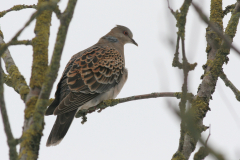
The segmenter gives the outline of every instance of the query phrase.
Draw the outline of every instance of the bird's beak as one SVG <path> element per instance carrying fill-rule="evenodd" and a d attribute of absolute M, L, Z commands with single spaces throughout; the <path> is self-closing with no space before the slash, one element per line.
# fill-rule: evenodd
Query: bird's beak
<path fill-rule="evenodd" d="M 137 47 L 138 45 L 133 38 L 132 40 L 131 38 L 132 43 L 136 45 Z"/>

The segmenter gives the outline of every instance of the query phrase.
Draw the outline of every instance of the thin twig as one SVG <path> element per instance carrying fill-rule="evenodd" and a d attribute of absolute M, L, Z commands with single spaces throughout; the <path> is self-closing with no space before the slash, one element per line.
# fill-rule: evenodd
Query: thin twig
<path fill-rule="evenodd" d="M 55 8 L 53 8 L 53 11 L 56 15 L 58 19 L 61 19 L 61 16 L 62 14 L 60 10 L 58 5 L 57 4 Z"/>
<path fill-rule="evenodd" d="M 211 123 L 209 126 L 209 134 L 206 140 L 205 145 L 206 147 L 208 142 L 208 141 L 211 135 Z"/>
<path fill-rule="evenodd" d="M 87 113 L 91 113 L 99 109 L 101 111 L 106 108 L 112 106 L 110 107 L 117 105 L 117 104 L 131 101 L 138 100 L 153 98 L 164 97 L 171 97 L 182 98 L 182 93 L 180 92 L 163 92 L 161 93 L 152 93 L 148 94 L 140 95 L 133 96 L 119 99 L 114 99 L 106 100 L 97 105 L 97 106 L 89 108 L 88 110 L 81 110 L 76 113 L 75 117 L 78 118 L 79 118 L 86 115 Z M 187 93 L 187 98 L 190 102 L 194 96 L 192 93 Z"/>
<path fill-rule="evenodd" d="M 167 0 L 168 6 L 169 9 L 174 16 L 176 16 L 176 14 L 170 6 L 169 0 Z"/>
<path fill-rule="evenodd" d="M 237 100 L 240 101 L 240 92 L 235 86 L 227 77 L 224 73 L 223 71 L 220 75 L 220 78 L 224 81 L 225 85 L 231 89 L 234 93 L 236 97 Z"/>
<path fill-rule="evenodd" d="M 12 80 L 9 75 L 5 74 L 4 70 L 1 68 L 1 72 L 3 73 L 1 73 L 3 77 L 3 84 L 4 82 L 7 86 L 12 87 L 13 87 Z"/>
<path fill-rule="evenodd" d="M 32 45 L 32 41 L 30 40 L 21 40 L 19 41 L 14 41 L 10 44 L 13 45 Z"/>
<path fill-rule="evenodd" d="M 16 5 L 9 9 L 4 11 L 0 12 L 0 19 L 2 17 L 7 13 L 13 11 L 18 11 L 22 9 L 28 8 L 32 8 L 36 9 L 38 7 L 34 4 L 32 5 Z"/>
<path fill-rule="evenodd" d="M 181 117 L 181 115 L 179 111 L 173 106 L 169 103 L 169 107 L 176 117 L 182 120 L 183 119 L 185 120 L 187 124 L 186 126 L 188 130 L 188 131 L 192 133 L 191 135 L 195 138 L 197 138 L 199 137 L 199 133 L 198 129 L 194 124 L 194 117 L 193 113 L 190 112 L 183 117 Z M 204 145 L 206 144 L 206 140 L 205 142 L 200 136 L 199 141 L 205 147 L 202 147 L 198 150 L 202 150 L 196 153 L 194 157 L 194 160 L 202 160 L 210 153 L 219 160 L 225 160 L 224 156 L 219 152 L 215 151 L 214 148 L 208 145 Z M 206 127 L 205 125 L 204 130 L 206 130 L 210 127 Z"/>
<path fill-rule="evenodd" d="M 182 69 L 183 66 L 182 63 L 179 62 L 179 45 L 180 37 L 178 34 L 177 39 L 176 48 L 173 60 L 172 65 L 174 67 L 179 67 L 177 68 Z"/>
<path fill-rule="evenodd" d="M 208 145 L 206 145 L 206 142 L 208 141 L 204 141 L 202 137 L 201 138 L 200 136 L 199 141 L 203 146 L 204 144 L 204 147 L 202 147 L 198 150 L 201 152 L 199 152 L 201 156 L 201 159 L 198 160 L 202 160 L 210 153 L 219 160 L 225 160 L 224 155 L 223 157 L 222 153 L 215 151 L 214 148 Z M 197 128 L 196 126 L 192 126 L 193 124 L 194 119 L 191 118 L 193 118 L 192 116 L 194 115 L 187 115 L 189 116 L 184 118 L 187 118 L 187 126 L 188 130 L 190 130 L 193 134 L 196 139 L 198 137 L 198 133 L 199 133 Z M 209 128 L 207 127 L 206 127 L 205 130 Z M 209 139 L 210 135 L 210 133 L 208 137 Z M 193 159 L 196 160 L 197 160 L 197 159 Z M 193 157 L 195 158 L 195 156 Z"/>
<path fill-rule="evenodd" d="M 47 3 L 45 3 L 39 7 L 37 11 L 35 13 L 34 12 L 30 18 L 25 24 L 15 35 L 9 42 L 4 45 L 3 44 L 0 48 L 0 57 L 1 57 L 3 53 L 7 48 L 8 46 L 12 45 L 13 42 L 17 40 L 17 39 L 26 27 L 29 26 L 32 21 L 40 14 L 45 10 L 52 8 L 54 8 L 56 4 L 56 3 L 51 1 Z"/>
<path fill-rule="evenodd" d="M 223 10 L 223 17 L 222 15 L 223 19 L 225 15 L 226 16 L 229 12 L 232 12 L 236 5 L 237 4 L 231 4 L 233 5 L 229 5 L 225 7 L 225 10 Z"/>
<path fill-rule="evenodd" d="M 4 82 L 9 86 L 13 87 L 16 92 L 20 94 L 22 100 L 25 101 L 26 99 L 26 97 L 29 92 L 29 88 L 26 82 L 24 77 L 21 74 L 12 57 L 9 50 L 7 49 L 6 49 L 2 56 L 3 60 L 4 60 L 6 69 L 9 74 L 8 76 L 4 74 Z M 0 36 L 0 45 L 5 45 L 5 43 L 2 36 Z"/>
<path fill-rule="evenodd" d="M 3 90 L 3 77 L 1 69 L 0 72 L 0 107 L 2 118 L 3 123 L 6 136 L 7 136 L 7 141 L 9 148 L 9 154 L 10 160 L 16 160 L 18 156 L 16 149 L 16 145 L 15 141 L 16 142 L 14 138 L 11 130 L 10 123 L 8 117 L 7 111 L 5 106 Z M 0 67 L 2 70 L 1 63 L 1 59 L 0 62 Z"/>
<path fill-rule="evenodd" d="M 209 154 L 209 150 L 207 144 L 211 134 L 211 126 L 210 124 L 208 128 L 209 130 L 209 134 L 204 144 L 204 146 L 200 147 L 198 151 L 199 152 L 196 152 L 194 156 L 194 160 L 204 160 Z M 218 154 L 217 156 L 219 156 Z"/>

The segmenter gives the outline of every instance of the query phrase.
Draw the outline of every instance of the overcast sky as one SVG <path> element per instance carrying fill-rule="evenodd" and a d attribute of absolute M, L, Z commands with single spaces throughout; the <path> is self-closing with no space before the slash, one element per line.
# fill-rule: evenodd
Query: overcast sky
<path fill-rule="evenodd" d="M 126 67 L 129 71 L 128 79 L 118 98 L 155 92 L 180 92 L 183 81 L 182 71 L 171 66 L 175 47 L 171 42 L 176 43 L 176 33 L 175 20 L 168 10 L 166 0 L 121 0 L 116 1 L 108 0 L 90 0 L 88 1 L 78 1 L 73 18 L 69 28 L 61 62 L 61 67 L 59 71 L 57 81 L 54 85 L 51 95 L 53 99 L 57 84 L 66 65 L 72 55 L 96 43 L 100 37 L 106 34 L 117 24 L 127 26 L 133 33 L 133 37 L 140 47 L 129 44 L 125 46 Z M 56 116 L 49 116 L 44 119 L 46 124 L 41 142 L 39 160 L 55 159 L 62 160 L 70 159 L 99 160 L 170 160 L 177 149 L 180 135 L 180 121 L 169 108 L 167 104 L 168 99 L 177 109 L 179 101 L 174 98 L 156 98 L 129 102 L 107 109 L 100 113 L 94 113 L 88 116 L 88 122 L 82 125 L 80 119 L 75 119 L 63 141 L 58 146 L 50 147 L 44 146 L 55 120 Z M 233 160 L 240 159 L 240 106 L 232 91 L 224 85 L 223 81 L 219 78 L 216 89 L 209 104 L 211 109 L 204 119 L 204 125 L 211 125 L 211 135 L 208 144 L 220 152 L 224 153 L 227 160 Z M 186 52 L 189 62 L 198 64 L 195 70 L 189 73 L 189 90 L 195 94 L 201 81 L 200 78 L 203 73 L 202 65 L 206 63 L 206 47 L 205 32 L 206 26 L 199 18 L 194 9 L 191 6 L 187 17 L 186 36 Z M 18 94 L 11 88 L 4 84 L 6 105 L 14 137 L 18 139 L 21 135 L 24 118 L 24 105 Z M 0 19 L 1 30 L 4 34 L 4 39 L 7 43 L 25 23 L 34 11 L 33 9 L 27 9 L 16 12 L 10 12 Z M 14 60 L 28 83 L 31 75 L 32 55 L 32 46 L 11 46 L 9 49 Z M 224 66 L 224 72 L 237 88 L 240 89 L 240 76 L 238 71 L 240 58 L 236 53 L 231 52 L 228 64 Z M 59 22 L 53 13 L 50 35 L 49 61 L 51 58 Z M 0 142 L 1 159 L 9 159 L 6 138 L 1 121 L 0 126 Z M 36 4 L 37 0 L 5 1 L 0 6 L 0 10 L 6 10 L 17 4 Z M 18 40 L 30 39 L 34 37 L 35 20 L 23 33 Z M 210 5 L 208 0 L 202 0 L 199 4 L 205 13 L 209 15 Z M 179 9 L 184 0 L 170 0 L 173 10 Z M 239 50 L 240 35 L 238 32 L 234 39 Z M 236 0 L 224 0 L 223 7 L 236 2 Z M 64 11 L 67 0 L 60 2 L 60 9 Z M 230 18 L 230 14 L 224 18 L 224 28 Z M 201 134 L 204 139 L 208 136 L 209 130 Z M 208 156 L 205 160 L 212 160 L 214 157 Z M 197 151 L 200 145 L 194 150 Z"/>

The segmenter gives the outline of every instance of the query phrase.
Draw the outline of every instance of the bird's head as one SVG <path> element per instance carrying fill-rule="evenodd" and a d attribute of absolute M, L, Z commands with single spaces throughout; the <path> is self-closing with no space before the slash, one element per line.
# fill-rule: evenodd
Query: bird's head
<path fill-rule="evenodd" d="M 133 35 L 130 29 L 124 26 L 118 25 L 112 29 L 107 35 L 113 36 L 119 40 L 120 42 L 124 44 L 129 43 L 135 44 L 137 47 L 138 45 L 133 38 Z"/>

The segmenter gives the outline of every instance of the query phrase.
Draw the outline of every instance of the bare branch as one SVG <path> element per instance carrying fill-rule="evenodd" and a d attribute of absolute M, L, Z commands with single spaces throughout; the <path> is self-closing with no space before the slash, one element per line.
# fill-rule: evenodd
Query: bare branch
<path fill-rule="evenodd" d="M 222 17 L 226 16 L 228 13 L 233 11 L 236 5 L 237 4 L 231 4 L 233 5 L 229 5 L 225 7 L 225 10 L 223 10 L 223 16 Z"/>
<path fill-rule="evenodd" d="M 4 82 L 7 86 L 12 87 L 13 87 L 12 82 L 12 80 L 10 76 L 6 74 L 5 73 L 1 67 L 1 72 L 3 73 L 1 73 L 3 77 L 3 84 Z"/>
<path fill-rule="evenodd" d="M 232 44 L 232 37 L 228 37 L 221 32 L 223 31 L 221 31 L 217 28 L 215 27 L 213 23 L 209 21 L 206 15 L 207 14 L 204 14 L 200 8 L 194 3 L 192 2 L 193 5 L 195 9 L 203 21 L 207 24 L 222 38 L 226 44 L 227 45 L 233 49 L 234 51 L 238 53 L 238 55 L 240 55 L 240 51 Z M 237 4 L 236 6 L 234 10 L 235 11 L 239 10 L 240 6 L 239 6 L 240 4 L 239 3 L 240 3 L 239 1 L 236 3 L 239 4 L 238 6 Z M 239 19 L 239 15 L 237 15 L 238 17 Z M 229 36 L 231 36 L 230 34 Z M 234 34 L 235 36 L 235 33 Z"/>
<path fill-rule="evenodd" d="M 0 12 L 0 19 L 2 17 L 7 13 L 13 11 L 17 11 L 27 8 L 32 8 L 36 9 L 38 7 L 34 4 L 32 5 L 16 5 L 9 9 L 4 11 Z"/>
<path fill-rule="evenodd" d="M 26 99 L 26 97 L 29 92 L 29 88 L 26 82 L 24 77 L 21 74 L 18 69 L 18 68 L 15 63 L 11 55 L 9 50 L 7 48 L 2 56 L 3 60 L 4 60 L 6 69 L 9 74 L 8 76 L 6 75 L 4 75 L 4 80 L 7 85 L 13 87 L 16 92 L 20 94 L 22 100 L 25 101 Z M 4 45 L 5 43 L 2 36 L 0 36 L 0 45 Z"/>
<path fill-rule="evenodd" d="M 211 123 L 209 126 L 209 134 L 206 140 L 205 145 L 206 147 L 208 142 L 208 141 L 211 135 Z"/>
<path fill-rule="evenodd" d="M 41 87 L 40 94 L 39 96 L 32 96 L 28 102 L 32 104 L 28 107 L 34 106 L 34 109 L 29 110 L 33 112 L 33 116 L 28 119 L 25 119 L 25 123 L 24 128 L 20 151 L 20 160 L 33 159 L 37 159 L 39 150 L 32 150 L 32 148 L 39 148 L 41 138 L 43 133 L 42 133 L 44 126 L 44 115 L 46 108 L 49 103 L 49 96 L 53 86 L 53 84 L 56 79 L 60 65 L 60 61 L 69 25 L 73 16 L 73 15 L 77 0 L 69 0 L 67 7 L 61 17 L 60 26 L 58 31 L 52 58 L 50 65 L 47 69 L 46 76 L 44 74 L 44 79 L 43 83 L 40 87 Z M 31 89 L 38 88 L 40 83 L 32 83 Z"/>
<path fill-rule="evenodd" d="M 19 41 L 14 41 L 10 44 L 13 45 L 32 45 L 32 41 L 30 40 L 21 40 Z"/>
<path fill-rule="evenodd" d="M 8 46 L 12 45 L 13 42 L 14 44 L 14 40 L 15 42 L 25 28 L 30 25 L 31 22 L 40 14 L 45 10 L 50 9 L 55 7 L 56 3 L 52 1 L 49 2 L 45 3 L 38 7 L 38 9 L 35 13 L 34 12 L 30 18 L 25 24 L 15 35 L 10 41 L 10 42 L 7 43 L 3 45 L 1 45 L 0 50 L 0 57 L 1 57 L 3 53 L 7 48 Z M 1 36 L 1 32 L 0 34 Z"/>
<path fill-rule="evenodd" d="M 13 136 L 10 125 L 7 112 L 5 105 L 4 98 L 3 89 L 4 91 L 3 86 L 3 77 L 2 72 L 1 70 L 0 73 L 0 107 L 2 118 L 3 123 L 5 132 L 7 137 L 7 141 L 9 148 L 9 154 L 10 160 L 16 160 L 18 156 L 16 149 L 16 142 Z M 0 59 L 0 67 L 2 71 L 1 60 Z"/>
<path fill-rule="evenodd" d="M 75 117 L 78 118 L 82 117 L 83 119 L 82 123 L 85 123 L 86 121 L 86 115 L 89 113 L 95 112 L 97 109 L 99 113 L 100 112 L 104 109 L 108 107 L 111 107 L 121 103 L 127 102 L 135 100 L 139 100 L 152 98 L 165 97 L 171 97 L 182 98 L 182 96 L 183 96 L 181 92 L 164 92 L 160 93 L 155 93 L 140 95 L 134 96 L 118 99 L 114 99 L 106 100 L 97 105 L 97 106 L 89 108 L 88 110 L 81 110 L 76 113 Z M 187 93 L 187 96 L 186 96 L 189 101 L 191 101 L 194 95 L 191 93 Z"/>
<path fill-rule="evenodd" d="M 179 46 L 180 36 L 178 35 L 177 39 L 176 48 L 173 61 L 172 64 L 173 67 L 179 67 L 177 68 L 182 69 L 182 63 L 179 62 Z"/>
<path fill-rule="evenodd" d="M 225 31 L 226 37 L 228 37 L 229 41 L 221 40 L 221 36 L 216 32 L 221 33 L 223 29 L 222 16 L 221 18 L 222 12 L 222 1 L 211 1 L 211 12 L 210 19 L 211 21 L 209 27 L 207 29 L 207 36 L 206 34 L 208 45 L 209 45 L 207 50 L 208 54 L 208 60 L 205 67 L 205 73 L 203 77 L 202 83 L 200 84 L 199 89 L 197 95 L 192 102 L 192 106 L 189 111 L 192 115 L 193 119 L 192 120 L 193 125 L 196 129 L 195 133 L 190 135 L 191 137 L 198 136 L 196 138 L 200 140 L 200 142 L 204 144 L 200 137 L 200 135 L 203 130 L 201 129 L 203 126 L 203 119 L 210 108 L 209 107 L 209 102 L 213 93 L 215 92 L 215 88 L 218 78 L 221 73 L 223 64 L 228 60 L 227 56 L 230 51 L 230 45 L 228 45 L 228 42 L 232 42 L 233 38 L 235 35 L 240 15 L 239 9 L 235 8 L 233 12 L 230 20 Z M 214 155 L 220 159 L 224 159 L 223 157 L 217 154 L 207 146 L 210 153 L 214 153 Z M 192 144 L 194 149 L 196 145 L 196 140 L 195 143 L 190 143 L 191 146 Z M 199 8 L 194 4 L 195 9 L 199 11 Z M 203 19 L 205 20 L 207 19 L 204 14 Z M 214 29 L 210 26 L 213 26 L 219 29 Z M 238 0 L 238 4 L 240 1 Z"/>
<path fill-rule="evenodd" d="M 176 14 L 170 6 L 169 1 L 170 0 L 167 0 L 168 6 L 169 9 L 174 16 L 175 18 Z"/>
<path fill-rule="evenodd" d="M 199 137 L 199 131 L 198 127 L 194 124 L 194 113 L 190 112 L 188 112 L 183 118 L 181 115 L 179 111 L 174 108 L 169 102 L 169 107 L 173 112 L 176 116 L 182 120 L 186 121 L 186 126 L 192 137 L 192 138 L 191 139 L 189 135 L 185 137 L 190 138 L 189 141 L 192 142 L 193 138 L 195 138 L 195 139 Z M 201 147 L 198 152 L 194 155 L 194 160 L 202 160 L 210 153 L 219 160 L 225 160 L 224 156 L 220 153 L 214 150 L 212 146 L 206 145 L 206 142 L 208 141 L 204 141 L 200 136 L 199 141 L 205 147 Z M 178 151 L 178 152 L 174 154 L 173 159 L 176 160 L 180 160 L 185 159 L 185 158 L 182 153 Z M 206 131 L 209 127 L 203 126 L 202 125 L 202 130 Z M 210 132 L 209 134 L 208 138 L 210 136 Z M 189 134 L 188 132 L 186 135 Z"/>
<path fill-rule="evenodd" d="M 183 69 L 184 78 L 184 82 L 182 86 L 182 96 L 179 105 L 181 116 L 184 117 L 186 108 L 188 85 L 188 73 L 196 67 L 197 63 L 191 64 L 188 61 L 186 57 L 185 48 L 185 32 L 186 18 L 188 11 L 189 8 L 191 4 L 192 0 L 185 0 L 183 4 L 180 9 L 180 12 L 175 12 L 174 15 L 177 21 L 176 27 L 177 25 L 178 29 L 177 36 L 178 34 L 177 41 L 176 50 L 174 56 L 174 58 L 172 64 L 174 67 L 178 67 L 179 69 Z M 194 148 L 192 145 L 188 145 L 192 142 L 190 142 L 191 138 L 188 134 L 187 128 L 186 127 L 186 123 L 184 119 L 182 119 L 180 126 L 181 126 L 180 135 L 180 137 L 178 151 L 174 154 L 173 159 L 175 159 L 175 157 L 179 157 L 176 159 L 182 159 L 180 158 L 188 159 Z M 181 38 L 182 50 L 182 63 L 179 62 L 179 42 Z"/>
<path fill-rule="evenodd" d="M 68 5 L 61 17 L 61 24 L 59 28 L 57 36 L 57 40 L 55 44 L 54 50 L 50 65 L 49 65 L 45 80 L 43 85 L 42 90 L 40 94 L 40 99 L 48 101 L 53 84 L 57 77 L 57 73 L 59 69 L 60 65 L 60 61 L 67 34 L 69 25 L 72 18 L 77 0 L 69 0 Z"/>
<path fill-rule="evenodd" d="M 233 85 L 235 84 L 231 84 L 233 83 L 228 79 L 224 73 L 223 71 L 220 75 L 220 78 L 224 81 L 225 85 L 231 89 L 234 93 L 236 97 L 237 100 L 240 101 L 240 91 Z"/>
<path fill-rule="evenodd" d="M 62 14 L 60 10 L 58 5 L 55 5 L 57 6 L 53 8 L 53 11 L 56 15 L 58 19 L 61 19 L 61 16 Z"/>

